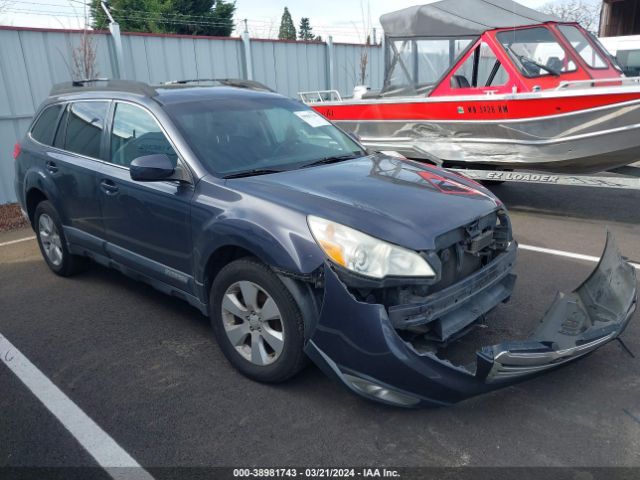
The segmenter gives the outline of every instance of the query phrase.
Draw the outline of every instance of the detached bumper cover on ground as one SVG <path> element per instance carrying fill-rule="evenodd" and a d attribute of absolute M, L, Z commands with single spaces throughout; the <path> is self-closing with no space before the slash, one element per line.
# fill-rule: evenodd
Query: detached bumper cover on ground
<path fill-rule="evenodd" d="M 603 255 L 596 269 L 582 285 L 569 295 L 559 294 L 531 337 L 523 341 L 506 341 L 498 345 L 484 347 L 478 352 L 475 372 L 456 366 L 429 353 L 419 353 L 396 333 L 384 306 L 359 302 L 353 297 L 331 269 L 326 269 L 325 301 L 319 320 L 307 345 L 307 353 L 326 373 L 337 378 L 352 390 L 366 397 L 387 403 L 406 406 L 451 404 L 472 396 L 510 384 L 584 356 L 617 337 L 623 332 L 636 308 L 637 291 L 635 270 L 621 257 L 613 237 L 609 234 Z"/>

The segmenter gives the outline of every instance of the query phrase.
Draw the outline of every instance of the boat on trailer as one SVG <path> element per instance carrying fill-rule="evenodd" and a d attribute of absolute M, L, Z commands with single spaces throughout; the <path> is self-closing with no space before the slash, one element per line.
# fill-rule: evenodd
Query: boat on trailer
<path fill-rule="evenodd" d="M 344 129 L 356 133 L 368 148 L 380 151 L 394 151 L 408 158 L 432 162 L 449 168 L 498 171 L 525 170 L 576 174 L 608 171 L 640 160 L 640 77 L 626 77 L 614 59 L 596 38 L 579 25 L 530 9 L 510 0 L 443 0 L 382 15 L 381 21 L 385 34 L 385 79 L 382 91 L 374 92 L 356 88 L 354 98 L 341 98 L 337 91 L 301 92 L 301 99 Z"/>

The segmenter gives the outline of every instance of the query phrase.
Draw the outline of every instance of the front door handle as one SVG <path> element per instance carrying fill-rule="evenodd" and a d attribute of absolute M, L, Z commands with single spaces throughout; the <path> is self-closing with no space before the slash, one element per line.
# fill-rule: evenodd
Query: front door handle
<path fill-rule="evenodd" d="M 46 164 L 46 169 L 51 173 L 56 173 L 58 172 L 58 168 L 55 162 L 51 161 L 47 161 Z"/>
<path fill-rule="evenodd" d="M 102 179 L 100 183 L 101 187 L 107 194 L 111 195 L 117 193 L 119 189 L 115 182 L 109 179 Z"/>

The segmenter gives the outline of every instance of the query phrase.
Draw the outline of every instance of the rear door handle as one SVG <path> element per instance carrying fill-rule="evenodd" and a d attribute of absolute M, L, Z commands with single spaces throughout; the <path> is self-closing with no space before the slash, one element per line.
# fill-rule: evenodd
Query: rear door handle
<path fill-rule="evenodd" d="M 100 183 L 102 189 L 108 194 L 113 194 L 117 193 L 119 189 L 117 185 L 112 180 L 106 179 L 102 179 Z"/>
<path fill-rule="evenodd" d="M 58 168 L 54 161 L 47 161 L 46 163 L 46 167 L 49 172 L 52 173 L 56 173 L 58 172 Z"/>

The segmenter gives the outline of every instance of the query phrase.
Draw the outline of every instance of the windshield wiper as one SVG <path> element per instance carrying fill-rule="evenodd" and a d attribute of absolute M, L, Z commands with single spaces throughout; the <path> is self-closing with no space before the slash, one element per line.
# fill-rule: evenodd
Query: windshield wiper
<path fill-rule="evenodd" d="M 240 178 L 253 176 L 264 175 L 275 173 L 279 173 L 284 170 L 268 169 L 250 169 L 252 170 L 243 171 L 226 175 L 222 178 L 227 179 Z"/>
<path fill-rule="evenodd" d="M 561 72 L 558 71 L 541 63 L 540 63 L 533 59 L 527 56 L 518 54 L 509 46 L 505 46 L 513 56 L 514 55 L 523 66 L 524 68 L 524 62 L 529 63 L 534 65 L 540 68 L 557 77 L 561 76 Z"/>
<path fill-rule="evenodd" d="M 519 58 L 521 62 L 526 62 L 534 65 L 546 71 L 555 76 L 559 77 L 561 74 L 560 72 L 554 69 L 532 59 L 526 56 L 520 56 Z"/>
<path fill-rule="evenodd" d="M 353 154 L 348 154 L 346 155 L 342 155 L 330 156 L 319 159 L 303 165 L 299 168 L 306 168 L 315 166 L 340 162 L 353 159 L 360 158 L 360 156 Z"/>

